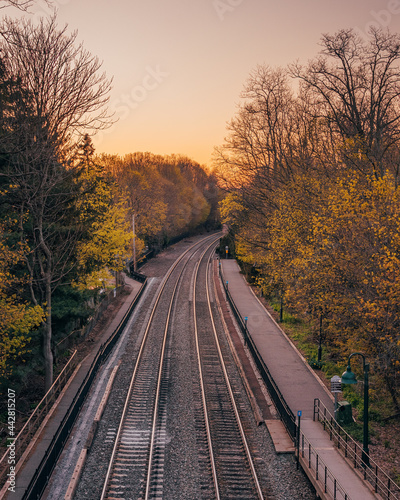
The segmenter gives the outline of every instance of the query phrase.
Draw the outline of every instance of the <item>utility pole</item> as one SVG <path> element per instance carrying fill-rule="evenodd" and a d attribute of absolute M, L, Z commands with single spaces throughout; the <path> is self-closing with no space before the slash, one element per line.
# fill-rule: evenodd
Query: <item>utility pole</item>
<path fill-rule="evenodd" d="M 134 272 L 138 271 L 137 270 L 136 255 L 136 243 L 135 238 L 136 240 L 135 229 L 135 214 L 133 214 L 132 219 L 133 238 L 133 262 Z"/>

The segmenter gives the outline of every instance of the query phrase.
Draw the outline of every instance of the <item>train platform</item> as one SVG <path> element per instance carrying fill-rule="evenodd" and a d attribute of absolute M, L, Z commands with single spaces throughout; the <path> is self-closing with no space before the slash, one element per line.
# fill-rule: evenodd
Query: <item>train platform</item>
<path fill-rule="evenodd" d="M 16 473 L 16 483 L 15 492 L 7 492 L 7 482 L 5 486 L 0 492 L 0 499 L 15 500 L 19 500 L 23 498 L 24 494 L 36 472 L 46 453 L 49 444 L 55 435 L 73 400 L 85 378 L 101 346 L 109 339 L 123 319 L 130 306 L 142 287 L 143 284 L 128 277 L 125 277 L 125 284 L 130 286 L 130 293 L 122 296 L 122 305 L 108 326 L 104 330 L 101 336 L 96 339 L 90 352 L 82 361 L 78 366 L 72 380 L 59 398 L 57 406 L 54 409 L 32 451 L 23 465 Z"/>
<path fill-rule="evenodd" d="M 312 446 L 337 482 L 338 489 L 342 488 L 349 500 L 364 500 L 380 498 L 374 493 L 372 489 L 355 471 L 336 449 L 331 441 L 328 433 L 324 431 L 320 422 L 313 420 L 314 406 L 314 399 L 318 397 L 333 414 L 334 404 L 333 397 L 325 386 L 298 351 L 294 345 L 259 300 L 245 280 L 236 261 L 229 259 L 222 259 L 221 264 L 223 278 L 233 300 L 242 317 L 247 317 L 247 329 L 286 402 L 295 416 L 301 411 L 301 431 Z M 279 426 L 275 433 L 274 440 L 279 440 Z M 321 498 L 334 498 L 324 494 L 317 489 L 320 494 Z M 280 432 L 285 432 L 283 424 Z M 335 498 L 346 497 L 337 495 Z"/>

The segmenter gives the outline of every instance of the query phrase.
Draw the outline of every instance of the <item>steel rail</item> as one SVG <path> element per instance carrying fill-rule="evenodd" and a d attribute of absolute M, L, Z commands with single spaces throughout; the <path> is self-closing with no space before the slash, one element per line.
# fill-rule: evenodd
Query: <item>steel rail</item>
<path fill-rule="evenodd" d="M 216 497 L 217 500 L 220 500 L 218 481 L 216 466 L 214 457 L 211 433 L 207 407 L 207 403 L 205 394 L 204 379 L 201 361 L 198 331 L 196 307 L 196 284 L 201 260 L 207 251 L 208 247 L 203 253 L 197 264 L 195 272 L 195 278 L 193 284 L 193 307 L 194 329 L 195 340 L 197 356 L 200 383 L 204 417 L 206 429 L 207 441 L 211 464 L 212 475 Z"/>
<path fill-rule="evenodd" d="M 209 290 L 209 269 L 211 258 L 211 254 L 208 258 L 206 270 L 206 290 L 207 304 L 220 363 L 234 412 L 237 424 L 239 429 L 242 442 L 254 482 L 254 485 L 259 499 L 263 500 L 264 498 L 252 457 L 236 403 L 233 391 L 230 382 L 217 333 L 211 305 L 211 300 Z M 193 289 L 194 296 L 193 300 L 194 308 L 194 319 L 196 343 L 200 376 L 202 397 L 204 407 L 204 411 L 207 430 L 207 436 L 210 453 L 210 457 L 212 464 L 212 473 L 217 497 L 219 500 L 220 496 L 218 489 L 218 483 L 216 467 L 214 458 L 212 454 L 212 441 L 208 415 L 207 410 L 206 400 L 200 355 L 197 324 L 195 293 L 196 284 L 201 260 L 208 249 L 206 249 L 203 254 L 197 265 Z"/>
<path fill-rule="evenodd" d="M 229 379 L 219 342 L 212 311 L 209 290 L 209 281 L 208 277 L 209 275 L 208 271 L 210 264 L 210 256 L 208 260 L 206 279 L 206 288 L 208 307 L 212 324 L 214 336 L 216 341 L 218 352 L 227 386 L 231 397 L 232 403 L 236 417 L 243 443 L 251 470 L 259 499 L 264 499 L 263 495 L 249 447 L 245 433 L 236 403 L 233 391 Z"/>
<path fill-rule="evenodd" d="M 154 442 L 156 434 L 159 400 L 162 378 L 162 368 L 164 361 L 164 357 L 168 331 L 170 323 L 171 314 L 177 289 L 183 270 L 182 270 L 175 284 L 170 302 L 164 330 L 162 347 L 160 355 L 156 392 L 154 407 L 152 427 L 148 462 L 149 466 L 148 466 L 146 483 L 145 500 L 149 498 L 150 493 L 151 473 L 151 465 L 153 460 L 154 446 Z"/>
<path fill-rule="evenodd" d="M 140 363 L 156 310 L 163 292 L 170 277 L 174 270 L 187 254 L 197 246 L 201 246 L 206 241 L 212 238 L 213 242 L 210 246 L 215 243 L 215 235 L 203 239 L 190 247 L 172 264 L 163 280 L 151 312 L 143 337 L 131 378 L 115 440 L 100 499 L 103 500 L 106 498 L 109 481 L 113 468 L 125 419 L 130 401 Z M 164 335 L 162 351 L 160 359 L 157 388 L 157 398 L 159 393 L 159 384 L 160 384 L 163 360 L 170 315 L 177 286 L 184 269 L 187 264 L 188 260 L 177 278 L 170 304 Z M 154 404 L 154 408 L 153 426 L 151 440 L 151 446 L 148 464 L 148 471 L 146 483 L 146 489 L 145 500 L 147 500 L 150 488 L 151 468 L 152 449 L 154 445 L 154 441 L 155 425 L 157 413 L 157 399 Z"/>

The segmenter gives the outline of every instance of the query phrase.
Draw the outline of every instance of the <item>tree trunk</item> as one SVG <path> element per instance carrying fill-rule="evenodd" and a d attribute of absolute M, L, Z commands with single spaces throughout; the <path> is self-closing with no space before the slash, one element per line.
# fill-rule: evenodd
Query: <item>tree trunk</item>
<path fill-rule="evenodd" d="M 53 383 L 53 355 L 51 346 L 52 338 L 52 259 L 52 254 L 43 237 L 43 221 L 40 216 L 38 220 L 39 240 L 40 249 L 43 254 L 44 259 L 42 271 L 42 275 L 45 285 L 46 307 L 46 321 L 44 326 L 43 343 L 43 350 L 45 374 L 45 387 L 46 393 Z"/>
<path fill-rule="evenodd" d="M 387 374 L 385 374 L 384 377 L 386 384 L 387 387 L 392 398 L 393 403 L 397 412 L 399 412 L 400 411 L 400 407 L 399 402 L 397 398 L 396 387 L 393 381 L 392 377 L 391 377 Z"/>
<path fill-rule="evenodd" d="M 45 283 L 46 291 L 46 319 L 44 332 L 43 339 L 43 350 L 45 373 L 45 391 L 47 392 L 50 388 L 53 382 L 53 354 L 51 346 L 52 336 L 52 317 L 51 302 L 52 298 L 51 281 L 51 273 L 48 271 L 46 274 L 46 279 Z"/>

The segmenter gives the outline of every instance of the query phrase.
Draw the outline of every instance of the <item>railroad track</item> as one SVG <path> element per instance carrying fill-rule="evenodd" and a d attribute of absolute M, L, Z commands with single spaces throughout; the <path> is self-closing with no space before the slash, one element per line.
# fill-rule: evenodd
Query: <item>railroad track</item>
<path fill-rule="evenodd" d="M 199 260 L 196 269 L 193 287 L 193 311 L 197 358 L 199 368 L 204 427 L 206 432 L 209 457 L 209 468 L 211 472 L 214 492 L 213 498 L 258 499 L 264 498 L 252 456 L 228 374 L 216 328 L 211 304 L 209 276 L 210 255 L 205 263 Z M 207 266 L 204 273 L 206 286 L 201 288 L 199 295 L 206 295 L 205 300 L 203 296 L 199 302 L 203 307 L 198 307 L 196 290 L 198 286 L 200 265 Z"/>
<path fill-rule="evenodd" d="M 169 359 L 170 352 L 168 346 L 171 315 L 178 286 L 188 263 L 202 248 L 206 244 L 208 249 L 217 241 L 214 235 L 189 248 L 172 266 L 164 279 L 160 288 L 149 319 L 135 364 L 114 445 L 102 492 L 100 499 L 133 498 L 162 498 L 162 494 L 166 408 L 166 387 L 168 383 Z M 159 328 L 161 318 L 154 319 L 159 312 L 161 304 L 169 304 L 168 311 L 162 310 L 164 329 Z M 172 290 L 166 286 L 172 281 L 174 282 Z"/>
<path fill-rule="evenodd" d="M 187 282 L 190 275 L 189 303 L 191 316 L 184 319 L 191 341 L 190 355 L 193 367 L 188 382 L 191 386 L 193 395 L 192 408 L 198 471 L 198 499 L 260 499 L 267 498 L 260 485 L 250 447 L 246 438 L 245 425 L 241 422 L 239 405 L 235 400 L 235 389 L 231 386 L 225 360 L 226 353 L 218 338 L 213 309 L 212 286 L 209 279 L 211 258 L 217 240 L 214 236 L 205 239 L 189 248 L 171 267 L 160 286 L 147 322 L 139 350 L 134 365 L 119 425 L 114 437 L 114 444 L 100 498 L 101 500 L 130 499 L 156 499 L 171 498 L 171 489 L 165 492 L 165 462 L 169 460 L 168 451 L 169 436 L 168 427 L 169 409 L 171 405 L 170 382 L 174 356 L 173 337 L 176 333 L 176 323 L 180 323 L 179 312 L 179 293 L 187 293 Z M 180 290 L 186 283 L 186 292 Z"/>
<path fill-rule="evenodd" d="M 272 443 L 265 426 L 257 425 L 233 355 L 219 311 L 216 296 L 218 281 L 212 282 L 215 276 L 210 265 L 217 237 L 213 235 L 194 244 L 188 240 L 183 244 L 186 251 L 177 258 L 183 248 L 172 248 L 147 268 L 149 276 L 147 289 L 136 315 L 122 336 L 116 350 L 87 399 L 81 420 L 71 434 L 68 452 L 57 466 L 57 471 L 45 497 L 49 500 L 63 499 L 67 486 L 76 479 L 74 499 L 78 500 L 111 499 L 139 500 L 146 499 L 181 500 L 246 499 L 311 498 L 308 485 L 301 474 L 294 470 L 291 457 L 276 457 Z M 87 425 L 98 412 L 99 397 L 105 389 L 103 381 L 113 366 L 116 374 L 108 400 L 94 434 L 86 437 Z M 83 466 L 71 458 L 79 454 L 83 442 L 89 451 Z M 71 482 L 71 464 L 76 465 Z"/>

